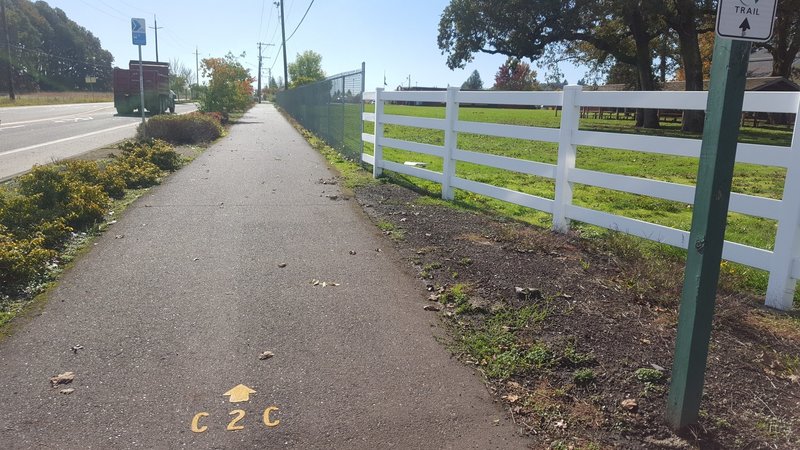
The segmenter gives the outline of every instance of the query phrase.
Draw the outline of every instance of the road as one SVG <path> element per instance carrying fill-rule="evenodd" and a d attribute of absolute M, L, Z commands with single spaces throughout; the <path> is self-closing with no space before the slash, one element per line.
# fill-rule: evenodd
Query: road
<path fill-rule="evenodd" d="M 112 103 L 79 104 L 0 108 L 0 181 L 29 170 L 34 164 L 44 164 L 78 155 L 134 136 L 136 125 L 141 122 L 141 118 L 132 116 L 118 116 Z M 176 105 L 176 112 L 180 114 L 195 110 L 196 106 L 192 104 Z"/>
<path fill-rule="evenodd" d="M 422 310 L 429 294 L 383 234 L 369 220 L 354 200 L 346 200 L 337 185 L 320 183 L 334 176 L 324 161 L 271 105 L 261 104 L 249 111 L 227 136 L 132 205 L 64 275 L 43 304 L 14 325 L 11 335 L 0 341 L 0 445 L 4 449 L 226 448 L 373 449 L 519 449 L 527 446 L 473 370 L 454 359 L 436 337 L 442 337 L 436 314 Z M 51 386 L 50 377 L 73 371 L 74 382 Z M 263 352 L 275 354 L 262 360 Z"/>

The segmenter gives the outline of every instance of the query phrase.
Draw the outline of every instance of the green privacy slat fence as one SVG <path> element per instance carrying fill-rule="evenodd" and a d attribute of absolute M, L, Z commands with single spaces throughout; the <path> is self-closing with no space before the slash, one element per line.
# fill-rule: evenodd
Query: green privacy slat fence
<path fill-rule="evenodd" d="M 287 112 L 305 128 L 324 140 L 328 145 L 342 153 L 345 157 L 360 162 L 363 144 L 362 139 L 362 122 L 361 117 L 363 110 L 362 96 L 364 88 L 364 68 L 363 63 L 361 69 L 332 76 L 322 81 L 279 92 L 276 97 L 277 104 Z"/>

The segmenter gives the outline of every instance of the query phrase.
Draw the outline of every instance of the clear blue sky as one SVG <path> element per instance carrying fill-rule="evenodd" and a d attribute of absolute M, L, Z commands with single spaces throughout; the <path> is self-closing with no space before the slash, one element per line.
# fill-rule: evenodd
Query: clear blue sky
<path fill-rule="evenodd" d="M 449 85 L 461 85 L 473 70 L 477 69 L 487 88 L 491 86 L 497 69 L 505 60 L 505 56 L 479 54 L 465 69 L 449 70 L 437 45 L 437 29 L 440 16 L 449 0 L 315 0 L 304 20 L 287 44 L 287 59 L 291 63 L 298 53 L 311 49 L 322 55 L 323 70 L 330 75 L 359 68 L 362 61 L 366 61 L 367 91 L 383 85 L 384 73 L 389 90 L 407 82 L 410 74 L 412 85 L 445 87 Z M 264 81 L 270 67 L 275 78 L 283 72 L 282 55 L 278 53 L 281 38 L 279 12 L 271 0 L 196 0 L 192 1 L 156 0 L 47 0 L 51 6 L 61 8 L 74 21 L 91 31 L 114 56 L 116 65 L 126 66 L 128 60 L 138 58 L 137 48 L 131 43 L 130 18 L 145 17 L 148 28 L 147 46 L 143 48 L 143 59 L 155 60 L 155 47 L 153 15 L 157 15 L 159 30 L 159 60 L 164 61 L 178 60 L 194 71 L 196 47 L 201 57 L 221 57 L 230 51 L 237 55 L 246 52 L 246 57 L 240 60 L 255 76 L 257 72 L 257 41 L 275 45 L 264 48 Z M 287 38 L 297 26 L 312 0 L 285 0 Z M 562 70 L 571 85 L 584 76 L 584 70 L 563 64 Z M 542 82 L 545 74 L 533 64 Z"/>

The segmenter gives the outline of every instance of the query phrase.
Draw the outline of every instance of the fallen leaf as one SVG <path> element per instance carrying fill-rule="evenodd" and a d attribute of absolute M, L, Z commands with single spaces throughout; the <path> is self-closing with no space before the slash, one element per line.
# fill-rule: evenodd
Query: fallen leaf
<path fill-rule="evenodd" d="M 196 257 L 192 260 L 194 261 L 198 261 L 201 259 L 198 257 Z"/>
<path fill-rule="evenodd" d="M 634 399 L 624 399 L 621 403 L 621 405 L 624 409 L 628 411 L 635 412 L 638 408 L 638 402 Z"/>
<path fill-rule="evenodd" d="M 116 234 L 115 239 L 123 239 L 124 237 L 124 235 L 117 235 Z"/>
<path fill-rule="evenodd" d="M 67 384 L 73 381 L 75 376 L 74 372 L 66 372 L 50 378 L 51 385 L 54 387 L 61 384 Z"/>
<path fill-rule="evenodd" d="M 265 351 L 259 355 L 259 359 L 261 360 L 265 360 L 274 357 L 274 353 L 270 351 Z"/>
<path fill-rule="evenodd" d="M 351 255 L 355 255 L 358 253 L 354 250 L 350 250 L 349 253 Z"/>
<path fill-rule="evenodd" d="M 314 286 L 318 286 L 320 283 L 320 281 L 315 279 L 314 278 L 311 282 L 312 285 Z"/>
<path fill-rule="evenodd" d="M 502 398 L 507 400 L 510 403 L 514 403 L 520 399 L 519 395 L 510 394 L 502 396 Z"/>
<path fill-rule="evenodd" d="M 278 266 L 280 268 L 284 268 L 288 265 L 285 263 L 279 263 Z"/>
<path fill-rule="evenodd" d="M 60 390 L 60 393 L 63 394 L 68 395 L 74 392 L 76 390 L 73 388 L 66 388 L 68 389 L 64 389 Z"/>
<path fill-rule="evenodd" d="M 567 425 L 565 421 L 564 420 L 560 420 L 554 424 L 554 427 L 557 428 L 562 429 L 566 429 L 567 427 Z"/>
<path fill-rule="evenodd" d="M 800 384 L 800 376 L 796 375 L 790 375 L 792 376 L 788 376 L 788 380 L 793 383 L 796 384 Z"/>
<path fill-rule="evenodd" d="M 84 347 L 81 345 L 75 345 L 71 347 L 72 352 L 75 354 L 77 354 L 80 349 L 81 351 Z"/>
<path fill-rule="evenodd" d="M 441 310 L 439 306 L 436 304 L 428 304 L 423 307 L 423 309 L 426 311 L 430 311 L 437 312 Z"/>
<path fill-rule="evenodd" d="M 428 299 L 430 301 L 434 302 L 438 302 L 441 296 L 438 294 L 431 294 Z"/>
<path fill-rule="evenodd" d="M 327 286 L 327 282 L 324 282 L 324 280 L 321 284 L 321 285 L 323 288 Z"/>

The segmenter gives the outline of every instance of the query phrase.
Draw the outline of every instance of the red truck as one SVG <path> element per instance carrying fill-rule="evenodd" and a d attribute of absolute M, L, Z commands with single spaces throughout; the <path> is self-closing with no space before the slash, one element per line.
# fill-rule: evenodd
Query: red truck
<path fill-rule="evenodd" d="M 170 90 L 169 81 L 169 63 L 142 61 L 142 65 L 144 92 L 144 101 L 145 109 L 152 114 L 162 114 L 168 110 L 173 113 L 175 109 L 175 94 Z M 139 60 L 130 60 L 128 69 L 114 68 L 113 75 L 114 104 L 118 113 L 125 116 L 140 108 Z"/>

